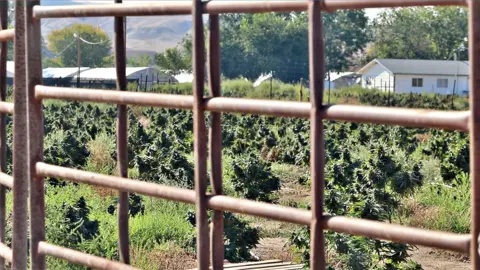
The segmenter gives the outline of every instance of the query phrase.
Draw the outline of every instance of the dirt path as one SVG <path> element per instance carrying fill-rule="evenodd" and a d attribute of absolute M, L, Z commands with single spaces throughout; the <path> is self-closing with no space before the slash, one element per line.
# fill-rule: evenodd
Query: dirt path
<path fill-rule="evenodd" d="M 423 270 L 464 270 L 471 269 L 471 267 L 467 257 L 460 254 L 441 251 L 437 251 L 429 248 L 419 247 L 418 250 L 414 250 L 411 254 L 411 259 L 422 265 Z"/>
<path fill-rule="evenodd" d="M 415 261 L 421 265 L 423 270 L 466 270 L 471 269 L 471 267 L 467 257 L 460 254 L 441 251 L 437 251 L 433 249 L 421 247 L 417 247 L 419 248 L 411 252 L 411 259 Z M 257 248 L 253 250 L 253 254 L 260 260 L 266 260 L 277 259 L 285 261 L 290 261 L 294 260 L 293 254 L 291 252 L 286 246 L 287 240 L 286 238 L 262 238 Z"/>

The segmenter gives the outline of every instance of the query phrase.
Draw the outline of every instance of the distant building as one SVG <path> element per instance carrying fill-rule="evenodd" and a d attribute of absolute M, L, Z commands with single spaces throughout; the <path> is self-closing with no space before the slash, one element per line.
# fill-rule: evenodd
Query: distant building
<path fill-rule="evenodd" d="M 177 83 L 177 80 L 173 77 L 152 67 L 127 67 L 126 70 L 127 81 L 138 83 L 140 89 L 149 89 L 156 84 Z M 116 81 L 117 77 L 115 68 L 98 68 L 80 67 L 80 87 L 89 88 L 116 88 Z M 67 87 L 77 87 L 78 67 L 59 67 L 57 68 L 47 68 L 43 69 L 43 84 L 45 85 Z M 7 61 L 7 81 L 9 85 L 13 85 L 14 69 L 14 61 Z"/>
<path fill-rule="evenodd" d="M 173 77 L 165 73 L 161 72 L 157 69 L 152 67 L 126 67 L 126 77 L 129 82 L 137 82 L 140 89 L 150 89 L 154 84 L 158 84 L 175 83 L 176 81 Z M 115 85 L 117 76 L 115 68 L 93 68 L 84 71 L 80 73 L 80 79 L 83 84 L 89 84 L 96 88 L 101 86 L 95 86 L 100 83 L 104 86 L 101 87 L 109 87 L 109 83 Z M 75 74 L 73 81 L 77 81 L 77 75 Z"/>
<path fill-rule="evenodd" d="M 327 74 L 324 84 L 324 88 L 327 89 L 337 89 L 346 88 L 350 87 L 354 85 L 358 85 L 360 81 L 360 75 L 357 74 L 353 72 L 331 72 L 330 75 L 330 81 Z"/>
<path fill-rule="evenodd" d="M 68 78 L 72 78 L 76 75 L 78 74 L 78 68 L 76 67 L 61 67 L 57 68 L 45 68 L 42 73 L 43 75 L 43 79 L 49 79 Z M 91 68 L 87 67 L 80 67 L 80 72 L 86 71 L 87 70 Z"/>
<path fill-rule="evenodd" d="M 183 71 L 183 72 L 174 76 L 175 80 L 179 83 L 192 83 L 194 78 L 193 74 L 189 72 Z"/>
<path fill-rule="evenodd" d="M 362 68 L 357 73 L 361 75 L 361 85 L 366 88 L 377 89 L 384 91 L 390 91 L 398 93 L 426 93 L 453 94 L 466 95 L 469 91 L 469 63 L 464 61 L 432 60 L 414 60 L 392 59 L 375 59 Z"/>

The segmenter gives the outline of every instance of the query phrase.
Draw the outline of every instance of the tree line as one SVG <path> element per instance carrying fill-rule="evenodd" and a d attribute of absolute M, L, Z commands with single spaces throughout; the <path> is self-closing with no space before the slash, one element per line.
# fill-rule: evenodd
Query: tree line
<path fill-rule="evenodd" d="M 363 65 L 374 58 L 420 59 L 452 60 L 456 58 L 460 60 L 468 60 L 468 29 L 467 25 L 468 9 L 461 7 L 413 7 L 384 10 L 372 21 L 367 17 L 364 10 L 341 10 L 336 12 L 323 14 L 323 32 L 325 45 L 326 69 L 330 71 L 346 71 Z M 221 30 L 222 75 L 228 78 L 242 77 L 255 80 L 260 74 L 272 72 L 277 79 L 286 82 L 296 82 L 308 77 L 308 14 L 304 12 L 286 13 L 242 14 L 225 14 L 220 16 Z M 77 66 L 77 47 L 69 44 L 75 43 L 74 32 L 89 42 L 102 44 L 93 45 L 81 42 L 82 66 L 96 67 L 113 66 L 112 43 L 108 36 L 103 30 L 87 24 L 76 24 L 52 32 L 47 36 L 46 47 L 51 53 L 44 62 L 44 66 Z M 177 46 L 151 56 L 147 55 L 128 58 L 128 66 L 145 66 L 154 65 L 174 75 L 191 69 L 192 36 L 188 33 Z"/>

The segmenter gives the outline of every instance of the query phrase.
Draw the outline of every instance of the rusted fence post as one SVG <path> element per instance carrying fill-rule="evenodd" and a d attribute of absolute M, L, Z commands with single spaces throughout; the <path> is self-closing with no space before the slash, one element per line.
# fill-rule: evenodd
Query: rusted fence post
<path fill-rule="evenodd" d="M 479 245 L 480 223 L 480 135 L 480 59 L 477 58 L 480 56 L 480 1 L 474 0 L 469 0 L 469 50 L 470 72 L 470 108 L 471 112 L 470 127 L 470 160 L 471 188 L 472 192 L 471 199 L 471 213 L 472 217 L 471 232 L 472 237 L 470 251 L 470 256 L 472 263 L 472 269 L 476 270 L 480 269 Z"/>
<path fill-rule="evenodd" d="M 324 83 L 325 67 L 322 18 L 322 5 L 323 1 L 317 0 L 309 0 L 308 12 L 309 16 L 309 47 L 310 81 L 311 111 L 310 119 L 311 127 L 311 159 L 310 163 L 311 177 L 312 214 L 310 244 L 310 268 L 316 270 L 325 269 L 325 255 L 323 226 L 322 222 L 323 216 L 324 172 L 324 136 L 322 111 L 323 103 Z"/>
<path fill-rule="evenodd" d="M 204 110 L 205 59 L 205 46 L 202 9 L 202 0 L 192 0 L 192 26 L 193 30 L 192 35 L 192 40 L 193 54 L 192 61 L 194 78 L 193 89 L 194 100 L 193 105 L 194 135 L 195 183 L 196 205 L 196 218 L 197 240 L 196 245 L 197 251 L 198 269 L 205 270 L 209 269 L 209 234 L 207 208 L 207 198 L 206 194 L 207 182 L 207 153 L 206 128 Z"/>
<path fill-rule="evenodd" d="M 8 48 L 6 40 L 0 44 L 0 100 L 4 102 L 6 101 L 7 87 L 7 82 L 6 69 Z M 6 141 L 6 120 L 7 116 L 6 113 L 1 113 L 0 116 L 0 171 L 6 173 L 6 152 L 7 148 Z M 0 242 L 5 244 L 6 209 L 6 187 L 2 185 L 0 187 Z M 0 1 L 0 30 L 4 30 L 8 28 L 8 1 Z M 0 257 L 0 270 L 4 270 L 5 261 L 3 257 Z"/>
<path fill-rule="evenodd" d="M 115 57 L 117 81 L 117 89 L 121 91 L 127 91 L 126 64 L 126 54 L 125 17 L 115 17 L 114 23 L 115 37 Z M 117 159 L 119 176 L 126 178 L 128 177 L 128 124 L 127 105 L 117 105 L 117 146 Z M 119 193 L 118 208 L 118 218 L 119 248 L 120 261 L 126 264 L 130 264 L 129 247 L 129 193 L 121 190 Z M 123 0 L 115 0 L 115 3 L 121 4 Z"/>
<path fill-rule="evenodd" d="M 45 240 L 45 216 L 44 181 L 43 177 L 37 177 L 35 170 L 35 163 L 43 161 L 44 157 L 43 146 L 43 110 L 41 101 L 35 99 L 35 85 L 42 85 L 42 58 L 41 37 L 41 24 L 40 20 L 33 19 L 33 7 L 40 4 L 40 0 L 27 0 L 26 13 L 26 38 L 27 42 L 26 53 L 27 82 L 28 124 L 28 145 L 29 149 L 28 154 L 29 158 L 30 180 L 30 237 L 31 269 L 45 269 L 45 256 L 38 252 L 38 246 L 40 242 Z"/>
<path fill-rule="evenodd" d="M 29 179 L 29 169 L 28 146 L 27 109 L 26 63 L 25 58 L 25 52 L 26 48 L 25 41 L 26 36 L 25 25 L 25 0 L 15 0 L 15 57 L 15 69 L 14 112 L 14 131 L 13 146 L 14 150 L 13 155 L 13 177 L 14 181 L 13 194 L 13 226 L 12 245 L 13 255 L 12 268 L 16 270 L 25 270 L 27 266 L 27 207 Z"/>
<path fill-rule="evenodd" d="M 221 113 L 214 111 L 211 115 L 211 124 L 209 141 L 210 143 L 211 181 L 212 191 L 213 195 L 222 195 L 223 191 L 222 184 L 222 138 Z M 219 97 L 221 94 L 220 39 L 219 15 L 210 15 L 209 20 L 210 25 L 209 34 L 209 45 L 208 49 L 210 97 Z M 224 244 L 223 240 L 224 232 L 223 211 L 214 211 L 213 213 L 210 238 L 211 244 L 211 258 L 213 269 L 223 269 L 224 253 Z"/>

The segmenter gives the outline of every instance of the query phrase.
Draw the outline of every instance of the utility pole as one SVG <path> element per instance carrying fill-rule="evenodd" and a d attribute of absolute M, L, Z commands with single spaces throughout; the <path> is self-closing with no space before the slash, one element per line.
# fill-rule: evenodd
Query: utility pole
<path fill-rule="evenodd" d="M 80 80 L 81 62 L 81 52 L 80 43 L 80 39 L 79 35 L 75 33 L 74 36 L 77 40 L 77 63 L 78 67 L 77 78 L 77 88 L 80 88 Z"/>
<path fill-rule="evenodd" d="M 303 101 L 303 78 L 301 78 L 300 83 L 300 101 Z"/>
<path fill-rule="evenodd" d="M 331 86 L 331 80 L 330 71 L 328 71 L 328 104 L 330 104 L 330 100 Z"/>
<path fill-rule="evenodd" d="M 270 78 L 270 99 L 273 99 L 273 71 L 272 74 Z"/>

